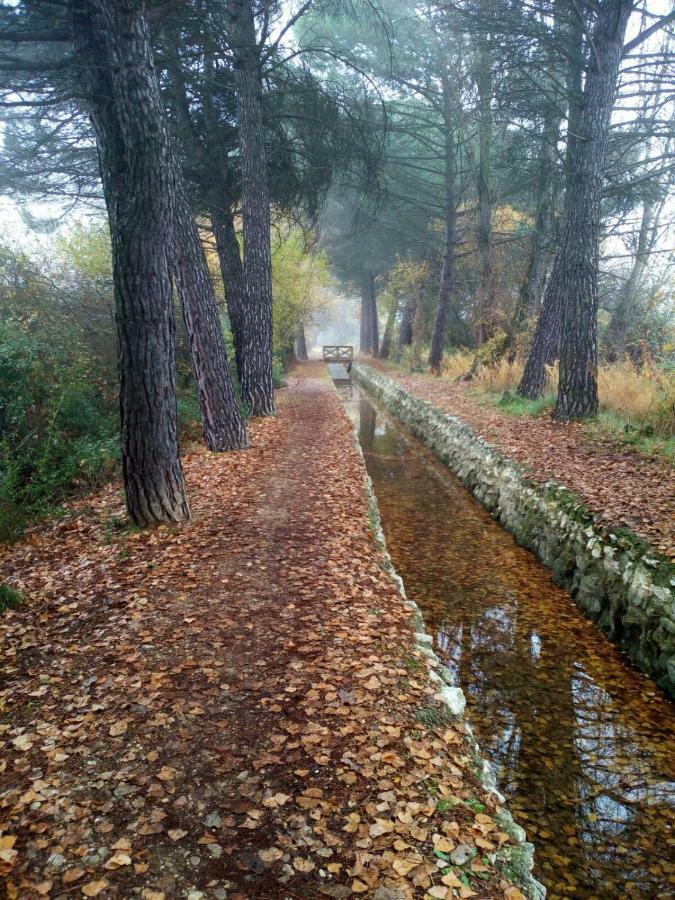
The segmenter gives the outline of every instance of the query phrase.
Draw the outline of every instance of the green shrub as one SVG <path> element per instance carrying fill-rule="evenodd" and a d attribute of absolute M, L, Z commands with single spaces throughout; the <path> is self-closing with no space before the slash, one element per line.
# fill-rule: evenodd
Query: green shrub
<path fill-rule="evenodd" d="M 67 349 L 49 343 L 47 335 L 31 334 L 18 329 L 15 322 L 5 320 L 0 326 L 0 541 L 15 539 L 28 521 L 48 512 L 74 490 L 89 490 L 115 471 L 118 454 L 117 415 L 111 402 L 105 398 L 90 376 L 88 355 L 75 341 Z"/>
<path fill-rule="evenodd" d="M 22 601 L 22 596 L 20 592 L 5 583 L 0 583 L 0 611 L 10 608 L 17 607 Z"/>

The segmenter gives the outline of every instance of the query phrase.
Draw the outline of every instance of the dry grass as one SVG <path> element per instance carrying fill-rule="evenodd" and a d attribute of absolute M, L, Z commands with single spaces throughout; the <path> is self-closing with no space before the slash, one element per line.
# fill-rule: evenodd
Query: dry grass
<path fill-rule="evenodd" d="M 600 367 L 598 373 L 598 386 L 601 409 L 621 418 L 628 424 L 652 430 L 656 434 L 666 438 L 675 434 L 675 373 L 663 372 L 650 365 L 638 368 L 628 359 L 620 363 L 607 364 Z M 520 358 L 512 362 L 502 358 L 497 364 L 481 367 L 471 382 L 478 390 L 490 394 L 502 396 L 506 392 L 515 392 L 522 376 L 524 363 Z M 461 377 L 469 371 L 474 358 L 471 352 L 459 351 L 444 361 L 443 374 L 451 378 Z M 548 373 L 547 393 L 557 392 L 558 380 L 557 367 L 550 367 Z"/>
<path fill-rule="evenodd" d="M 645 366 L 638 370 L 630 360 L 617 364 L 600 366 L 598 373 L 598 385 L 601 408 L 611 411 L 630 422 L 643 427 L 650 426 L 658 435 L 665 436 L 675 434 L 675 373 L 663 372 L 651 366 Z"/>
<path fill-rule="evenodd" d="M 468 373 L 471 368 L 474 358 L 474 353 L 467 350 L 457 350 L 450 356 L 444 357 L 442 368 L 442 375 L 451 379 L 455 379 L 460 378 Z"/>

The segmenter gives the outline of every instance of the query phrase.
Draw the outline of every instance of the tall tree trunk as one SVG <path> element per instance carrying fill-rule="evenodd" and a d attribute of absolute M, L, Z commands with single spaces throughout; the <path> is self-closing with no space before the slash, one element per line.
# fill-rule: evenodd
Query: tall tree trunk
<path fill-rule="evenodd" d="M 182 305 L 191 354 L 192 367 L 199 400 L 207 446 L 213 451 L 237 449 L 247 446 L 245 427 L 238 407 L 226 354 L 217 301 L 197 226 L 185 192 L 180 171 L 171 150 L 167 147 L 167 165 L 171 166 L 176 178 L 174 225 L 175 242 L 172 263 L 175 282 Z M 169 44 L 169 65 L 174 111 L 185 140 L 189 141 L 203 173 L 210 172 L 211 181 L 203 186 L 206 194 L 214 203 L 225 202 L 225 180 L 219 171 L 220 161 L 212 161 L 209 149 L 195 129 L 190 110 L 184 78 L 179 61 L 179 47 Z"/>
<path fill-rule="evenodd" d="M 275 411 L 272 371 L 272 296 L 270 207 L 267 163 L 262 112 L 262 80 L 260 68 L 260 50 L 257 40 L 252 0 L 228 0 L 231 44 L 234 56 L 234 79 L 236 87 L 242 186 L 242 205 L 244 244 L 244 262 L 246 301 L 244 305 L 244 319 L 241 382 L 242 399 L 253 415 L 273 415 Z"/>
<path fill-rule="evenodd" d="M 308 360 L 308 354 L 304 324 L 302 321 L 298 323 L 295 342 L 295 354 L 297 360 L 304 361 Z"/>
<path fill-rule="evenodd" d="M 366 355 L 372 355 L 373 342 L 372 341 L 372 331 L 373 319 L 371 309 L 370 275 L 364 274 L 361 280 L 360 328 L 360 353 Z"/>
<path fill-rule="evenodd" d="M 562 298 L 559 387 L 555 418 L 564 421 L 595 415 L 598 407 L 597 378 L 597 290 L 601 203 L 604 170 L 626 26 L 633 6 L 632 0 L 604 0 L 598 11 L 584 89 L 579 129 L 580 141 L 575 160 L 571 195 L 562 243 L 554 268 L 557 273 L 556 286 Z"/>
<path fill-rule="evenodd" d="M 634 260 L 629 276 L 619 293 L 618 299 L 607 330 L 608 360 L 613 361 L 624 356 L 626 352 L 626 338 L 630 321 L 631 312 L 635 305 L 637 294 L 641 285 L 649 259 L 649 255 L 657 236 L 659 215 L 664 202 L 658 204 L 652 196 L 647 196 L 643 203 L 643 208 Z"/>
<path fill-rule="evenodd" d="M 455 158 L 452 98 L 448 74 L 444 72 L 442 76 L 443 109 L 444 121 L 445 169 L 444 181 L 445 185 L 445 233 L 442 268 L 436 316 L 432 334 L 428 365 L 430 370 L 437 374 L 441 372 L 448 317 L 454 280 L 457 202 L 455 187 Z"/>
<path fill-rule="evenodd" d="M 409 294 L 403 302 L 402 313 L 399 335 L 399 349 L 412 345 L 413 335 L 413 325 L 417 302 L 417 297 L 413 294 Z"/>
<path fill-rule="evenodd" d="M 240 381 L 242 376 L 244 345 L 244 319 L 246 298 L 244 268 L 231 209 L 227 202 L 225 192 L 210 204 L 210 215 L 224 288 L 235 353 L 235 359 Z"/>
<path fill-rule="evenodd" d="M 208 448 L 213 451 L 223 451 L 247 447 L 246 429 L 239 409 L 226 354 L 217 301 L 195 219 L 180 184 L 176 192 L 177 200 L 174 221 L 175 238 L 172 265 L 176 285 L 182 304 L 191 355 L 193 373 L 201 410 L 205 437 Z"/>
<path fill-rule="evenodd" d="M 489 335 L 488 321 L 494 305 L 493 267 L 492 246 L 492 201 L 491 173 L 492 129 L 492 96 L 493 92 L 492 59 L 489 45 L 490 35 L 480 35 L 480 47 L 478 55 L 478 71 L 477 84 L 479 103 L 479 159 L 477 185 L 478 203 L 478 221 L 477 240 L 479 263 L 477 342 L 481 345 Z M 488 4 L 483 0 L 482 7 Z"/>
<path fill-rule="evenodd" d="M 554 260 L 553 268 L 543 299 L 535 333 L 517 393 L 529 399 L 538 399 L 544 392 L 548 381 L 547 366 L 552 366 L 559 357 L 562 307 L 562 299 L 557 281 L 559 277 Z M 576 16 L 570 24 L 568 20 L 570 12 L 567 0 L 562 0 L 559 13 L 561 40 L 565 43 L 567 62 L 564 76 L 568 106 L 565 166 L 566 175 L 564 209 L 563 213 L 566 218 L 573 191 L 572 173 L 579 145 L 582 82 L 584 66 L 583 49 L 584 30 L 583 23 Z"/>
<path fill-rule="evenodd" d="M 73 0 L 73 27 L 77 72 L 96 134 L 111 235 L 119 361 L 122 457 L 127 506 L 131 519 L 139 525 L 189 520 L 189 508 L 179 452 L 174 367 L 174 328 L 172 314 L 172 288 L 169 256 L 173 243 L 173 178 L 166 161 L 167 133 L 142 5 L 131 0 Z"/>
<path fill-rule="evenodd" d="M 372 319 L 371 331 L 372 345 L 372 355 L 377 358 L 379 349 L 379 327 L 377 303 L 376 278 L 374 275 L 371 275 L 369 285 L 369 302 L 370 312 Z"/>
<path fill-rule="evenodd" d="M 509 330 L 505 350 L 513 352 L 517 335 L 528 316 L 533 316 L 540 312 L 543 292 L 552 254 L 550 248 L 553 238 L 555 198 L 554 194 L 555 176 L 556 146 L 559 130 L 559 121 L 554 110 L 550 110 L 542 133 L 537 184 L 537 196 L 530 250 L 525 273 L 519 292 L 516 308 Z M 538 371 L 545 372 L 544 365 L 537 364 Z M 542 386 L 533 386 L 534 391 Z"/>
<path fill-rule="evenodd" d="M 544 298 L 531 348 L 528 355 L 523 375 L 518 388 L 518 393 L 528 399 L 536 399 L 542 396 L 546 388 L 548 377 L 546 368 L 554 363 L 558 355 L 560 336 L 561 314 L 561 298 L 557 281 L 559 274 L 556 267 L 554 267 Z"/>
<path fill-rule="evenodd" d="M 584 25 L 579 16 L 571 8 L 569 0 L 558 0 L 561 5 L 560 17 L 564 20 L 559 29 L 561 37 L 566 49 L 565 90 L 567 98 L 567 136 L 566 140 L 564 213 L 567 213 L 573 190 L 575 161 L 580 142 L 580 134 L 584 67 Z"/>
<path fill-rule="evenodd" d="M 375 280 L 376 276 L 367 272 L 362 275 L 361 284 L 360 340 L 360 353 L 369 355 L 377 356 L 379 341 L 377 308 Z"/>
<path fill-rule="evenodd" d="M 392 304 L 389 310 L 379 353 L 380 358 L 384 359 L 388 359 L 390 354 L 393 334 L 396 318 L 398 312 L 399 302 L 397 298 Z"/>

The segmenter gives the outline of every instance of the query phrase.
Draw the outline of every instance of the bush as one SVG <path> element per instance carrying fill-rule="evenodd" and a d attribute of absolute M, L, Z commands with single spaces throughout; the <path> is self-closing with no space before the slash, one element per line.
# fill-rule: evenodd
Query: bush
<path fill-rule="evenodd" d="M 28 521 L 49 511 L 73 490 L 88 490 L 110 476 L 117 466 L 117 412 L 108 404 L 89 376 L 87 354 L 75 343 L 67 350 L 49 344 L 45 337 L 18 331 L 14 322 L 0 322 L 0 488 L 0 540 L 7 541 L 17 536 Z"/>

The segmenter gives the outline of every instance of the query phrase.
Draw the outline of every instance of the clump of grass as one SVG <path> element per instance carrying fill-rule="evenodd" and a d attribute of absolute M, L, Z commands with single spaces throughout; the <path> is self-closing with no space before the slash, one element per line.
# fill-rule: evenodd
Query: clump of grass
<path fill-rule="evenodd" d="M 453 380 L 464 376 L 470 371 L 474 357 L 474 353 L 468 350 L 458 349 L 449 356 L 444 357 L 442 367 L 442 375 Z"/>
<path fill-rule="evenodd" d="M 416 719 L 428 728 L 433 728 L 438 727 L 451 721 L 451 717 L 446 714 L 442 709 L 434 707 L 421 707 L 416 712 Z"/>
<path fill-rule="evenodd" d="M 638 369 L 629 358 L 622 362 L 600 367 L 598 373 L 598 388 L 601 409 L 610 411 L 622 417 L 627 424 L 641 427 L 649 437 L 650 430 L 655 434 L 664 437 L 675 435 L 675 372 L 663 372 L 648 364 Z"/>
<path fill-rule="evenodd" d="M 20 592 L 5 583 L 0 583 L 0 611 L 10 608 L 14 608 L 20 605 L 23 599 Z"/>
<path fill-rule="evenodd" d="M 535 417 L 541 414 L 544 410 L 552 408 L 555 403 L 556 395 L 553 393 L 547 393 L 540 398 L 534 400 L 530 400 L 510 391 L 506 391 L 497 403 L 500 409 L 514 416 L 531 416 Z"/>

